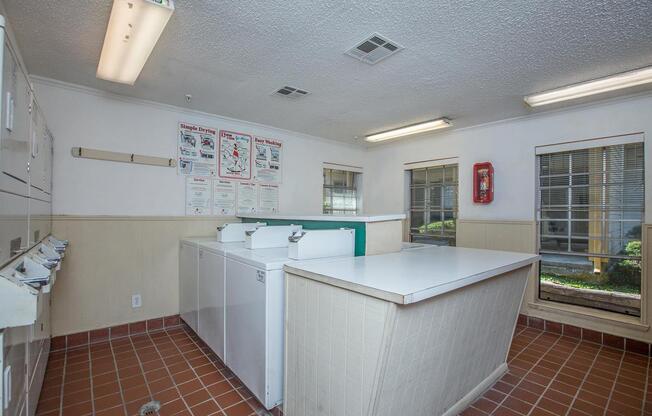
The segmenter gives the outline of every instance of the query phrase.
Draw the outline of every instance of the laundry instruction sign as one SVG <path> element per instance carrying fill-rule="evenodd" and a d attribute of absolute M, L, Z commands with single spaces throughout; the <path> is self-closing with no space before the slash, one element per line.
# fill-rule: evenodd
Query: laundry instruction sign
<path fill-rule="evenodd" d="M 279 186 L 282 181 L 282 168 L 284 144 L 281 140 L 227 130 L 221 130 L 186 122 L 179 122 L 177 143 L 178 157 L 178 174 L 185 176 L 185 191 L 186 215 L 210 215 L 228 217 L 240 214 L 266 213 L 273 214 L 279 212 Z"/>
<path fill-rule="evenodd" d="M 217 131 L 211 128 L 189 123 L 180 122 L 178 132 L 178 144 L 177 148 L 178 154 L 178 170 L 179 174 L 193 176 L 205 176 L 212 177 L 216 175 L 216 149 Z"/>
<path fill-rule="evenodd" d="M 236 191 L 235 182 L 226 180 L 217 179 L 213 181 L 213 214 L 220 216 L 234 216 L 236 212 Z"/>
<path fill-rule="evenodd" d="M 254 161 L 253 165 L 254 177 L 254 181 L 269 184 L 277 184 L 281 183 L 282 174 L 281 170 L 282 162 L 283 143 L 278 140 L 254 136 Z"/>
<path fill-rule="evenodd" d="M 247 134 L 221 130 L 219 140 L 219 148 L 220 154 L 218 164 L 218 174 L 220 178 L 249 180 L 251 177 L 251 158 L 252 136 Z"/>
<path fill-rule="evenodd" d="M 264 214 L 277 214 L 279 209 L 279 188 L 277 185 L 263 184 L 259 184 L 258 187 L 258 204 L 257 213 Z"/>
<path fill-rule="evenodd" d="M 211 179 L 207 177 L 186 177 L 186 215 L 211 215 Z"/>

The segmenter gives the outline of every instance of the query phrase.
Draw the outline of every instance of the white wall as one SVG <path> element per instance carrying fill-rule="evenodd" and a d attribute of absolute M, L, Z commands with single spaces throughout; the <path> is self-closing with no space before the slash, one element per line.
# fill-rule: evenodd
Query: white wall
<path fill-rule="evenodd" d="M 364 166 L 363 201 L 365 214 L 402 213 L 406 208 L 405 198 L 404 163 L 457 156 L 460 168 L 459 217 L 465 219 L 533 220 L 535 216 L 535 146 L 586 139 L 641 132 L 649 139 L 652 135 L 652 95 L 633 97 L 474 127 L 430 134 L 364 149 L 357 146 L 334 142 L 260 125 L 143 101 L 130 99 L 53 81 L 37 79 L 35 83 L 38 98 L 55 136 L 54 215 L 184 215 L 184 177 L 176 175 L 176 169 L 134 165 L 73 158 L 70 154 L 70 147 L 79 146 L 165 157 L 176 157 L 177 122 L 183 121 L 256 134 L 283 140 L 285 144 L 283 183 L 280 190 L 281 213 L 321 214 L 322 182 L 322 161 Z M 495 201 L 488 205 L 473 205 L 471 197 L 473 163 L 491 160 L 495 169 Z M 652 167 L 646 174 L 646 206 L 652 204 Z M 652 166 L 652 145 L 646 144 L 646 166 Z M 646 211 L 646 222 L 652 222 L 652 209 Z"/>
<path fill-rule="evenodd" d="M 365 208 L 369 214 L 405 211 L 404 163 L 449 157 L 459 157 L 459 218 L 466 219 L 535 220 L 535 146 L 640 132 L 646 135 L 646 207 L 652 206 L 652 96 L 646 95 L 528 117 L 464 129 L 435 133 L 371 148 L 367 153 L 364 188 Z M 495 201 L 487 206 L 472 203 L 472 164 L 486 161 L 492 162 L 495 170 Z M 646 222 L 652 222 L 652 209 L 646 209 Z"/>
<path fill-rule="evenodd" d="M 48 124 L 55 137 L 53 210 L 55 215 L 172 216 L 184 215 L 185 178 L 176 174 L 176 169 L 72 158 L 71 147 L 80 146 L 120 152 L 135 153 L 169 158 L 177 155 L 176 146 L 178 122 L 183 121 L 204 125 L 218 129 L 234 130 L 282 140 L 285 148 L 283 182 L 280 188 L 280 209 L 281 213 L 322 214 L 322 161 L 360 166 L 364 159 L 364 149 L 358 146 L 338 143 L 256 124 L 191 111 L 180 108 L 112 95 L 98 91 L 37 78 L 35 82 L 36 94 L 47 118 Z"/>

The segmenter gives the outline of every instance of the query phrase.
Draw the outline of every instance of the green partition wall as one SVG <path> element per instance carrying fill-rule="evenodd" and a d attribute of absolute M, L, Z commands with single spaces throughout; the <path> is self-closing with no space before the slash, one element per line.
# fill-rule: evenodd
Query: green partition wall
<path fill-rule="evenodd" d="M 301 225 L 304 229 L 311 230 L 349 228 L 355 230 L 355 256 L 365 256 L 366 238 L 366 225 L 364 222 L 344 221 L 330 221 L 308 220 L 295 220 L 275 219 L 253 218 L 242 218 L 242 222 L 264 222 L 271 226 L 276 225 L 291 225 L 289 224 Z"/>

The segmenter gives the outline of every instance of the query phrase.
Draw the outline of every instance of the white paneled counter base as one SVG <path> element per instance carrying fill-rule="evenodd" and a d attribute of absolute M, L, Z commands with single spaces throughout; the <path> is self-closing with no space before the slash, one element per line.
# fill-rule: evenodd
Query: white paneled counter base
<path fill-rule="evenodd" d="M 538 257 L 527 254 L 449 247 L 432 247 L 389 254 L 322 261 L 296 262 L 286 266 L 286 340 L 284 413 L 289 416 L 344 415 L 386 416 L 393 415 L 457 415 L 507 370 L 506 360 L 529 270 Z"/>

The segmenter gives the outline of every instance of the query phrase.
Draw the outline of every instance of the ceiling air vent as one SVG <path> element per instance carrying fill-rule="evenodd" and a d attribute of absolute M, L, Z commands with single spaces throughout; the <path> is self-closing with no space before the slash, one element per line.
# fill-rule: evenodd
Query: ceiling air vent
<path fill-rule="evenodd" d="M 375 33 L 345 52 L 345 54 L 372 65 L 391 55 L 392 55 L 404 48 L 397 43 L 392 41 L 381 35 Z"/>
<path fill-rule="evenodd" d="M 297 98 L 305 96 L 309 94 L 309 92 L 304 90 L 289 86 L 285 86 L 275 91 L 271 94 L 274 95 L 291 98 Z"/>

